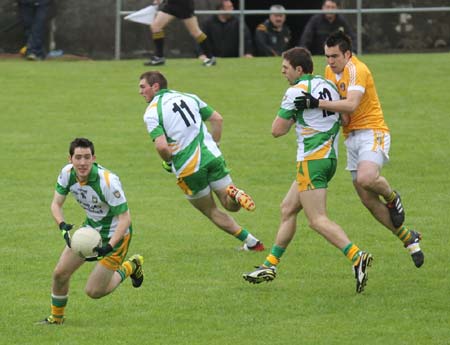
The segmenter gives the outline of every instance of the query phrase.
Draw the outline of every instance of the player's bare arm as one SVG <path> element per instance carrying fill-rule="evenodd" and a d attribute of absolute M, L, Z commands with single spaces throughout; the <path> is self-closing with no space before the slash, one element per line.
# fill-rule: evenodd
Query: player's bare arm
<path fill-rule="evenodd" d="M 156 149 L 160 156 L 164 161 L 169 162 L 172 160 L 172 152 L 170 148 L 164 135 L 162 135 L 158 137 L 154 141 Z"/>
<path fill-rule="evenodd" d="M 62 222 L 64 221 L 63 209 L 63 205 L 67 196 L 60 194 L 59 193 L 55 191 L 53 199 L 51 205 L 51 210 L 53 217 L 58 225 Z"/>
<path fill-rule="evenodd" d="M 353 91 L 348 91 L 346 99 L 339 100 L 335 101 L 331 101 L 322 99 L 319 100 L 319 108 L 331 111 L 336 112 L 351 114 L 356 110 L 359 105 L 361 101 L 363 96 L 363 92 L 356 90 L 351 90 Z"/>
<path fill-rule="evenodd" d="M 123 238 L 125 234 L 127 229 L 130 227 L 131 223 L 131 218 L 129 210 L 127 210 L 127 211 L 119 215 L 118 216 L 118 224 L 116 229 L 112 237 L 110 238 L 109 243 L 113 247 Z"/>
<path fill-rule="evenodd" d="M 221 138 L 223 121 L 223 117 L 216 111 L 214 111 L 212 115 L 207 119 L 210 123 L 210 128 L 213 139 L 216 143 L 219 143 Z"/>
<path fill-rule="evenodd" d="M 292 119 L 287 120 L 278 116 L 277 116 L 273 122 L 272 125 L 272 133 L 273 137 L 279 137 L 284 135 L 288 133 L 291 127 L 291 126 L 296 122 Z"/>

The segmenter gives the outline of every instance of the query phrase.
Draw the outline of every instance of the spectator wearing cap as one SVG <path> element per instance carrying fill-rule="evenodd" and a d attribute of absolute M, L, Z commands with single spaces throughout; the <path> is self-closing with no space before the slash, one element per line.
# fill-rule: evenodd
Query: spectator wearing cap
<path fill-rule="evenodd" d="M 355 34 L 346 20 L 342 15 L 330 13 L 323 13 L 312 16 L 308 21 L 300 38 L 298 45 L 307 48 L 314 55 L 323 55 L 325 42 L 329 35 L 337 31 L 342 31 L 352 39 L 353 51 L 357 50 Z M 338 9 L 338 5 L 337 1 L 331 0 L 325 0 L 322 4 L 322 10 L 334 10 Z"/>
<path fill-rule="evenodd" d="M 286 20 L 285 9 L 282 5 L 272 5 L 270 8 L 270 12 L 269 18 L 262 23 L 258 25 L 255 31 L 255 50 L 257 56 L 281 56 L 282 52 L 289 48 L 289 44 L 291 37 L 291 31 L 285 23 Z"/>

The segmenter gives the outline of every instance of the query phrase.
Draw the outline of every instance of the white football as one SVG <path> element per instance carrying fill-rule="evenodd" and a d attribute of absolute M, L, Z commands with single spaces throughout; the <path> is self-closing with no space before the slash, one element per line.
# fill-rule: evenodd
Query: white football
<path fill-rule="evenodd" d="M 101 246 L 102 242 L 99 232 L 92 228 L 88 227 L 82 227 L 75 231 L 71 238 L 71 247 L 72 251 L 78 255 L 83 258 L 94 257 L 98 255 L 96 251 L 95 253 L 92 249 L 98 246 Z"/>

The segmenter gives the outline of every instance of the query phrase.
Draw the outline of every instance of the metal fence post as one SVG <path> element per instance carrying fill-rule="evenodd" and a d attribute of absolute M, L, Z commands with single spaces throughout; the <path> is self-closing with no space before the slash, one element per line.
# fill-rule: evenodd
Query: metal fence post
<path fill-rule="evenodd" d="M 361 55 L 362 53 L 362 6 L 362 0 L 357 0 L 357 11 L 358 9 L 357 16 L 357 25 L 356 29 L 357 37 L 357 55 Z"/>
<path fill-rule="evenodd" d="M 245 42 L 245 34 L 244 36 L 245 30 L 245 12 L 244 14 L 245 8 L 245 0 L 241 0 L 239 3 L 240 16 L 239 17 L 239 55 L 240 57 L 244 56 L 245 52 L 245 46 L 244 48 Z"/>
<path fill-rule="evenodd" d="M 115 33 L 115 53 L 114 55 L 116 60 L 120 60 L 121 48 L 121 16 L 122 0 L 116 0 L 116 4 Z"/>

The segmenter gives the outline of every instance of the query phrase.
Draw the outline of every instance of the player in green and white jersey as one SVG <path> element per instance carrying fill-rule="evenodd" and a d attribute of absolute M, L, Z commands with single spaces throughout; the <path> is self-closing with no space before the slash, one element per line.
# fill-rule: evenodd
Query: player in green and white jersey
<path fill-rule="evenodd" d="M 70 278 L 75 271 L 86 262 L 70 249 L 70 237 L 69 232 L 74 226 L 65 222 L 63 208 L 67 195 L 71 192 L 79 204 L 86 212 L 87 217 L 83 224 L 96 230 L 100 233 L 102 240 L 102 245 L 94 249 L 99 256 L 87 261 L 98 261 L 90 275 L 86 285 L 85 291 L 88 296 L 95 299 L 100 298 L 110 293 L 129 276 L 132 280 L 132 286 L 139 287 L 142 283 L 144 278 L 142 269 L 143 257 L 137 254 L 124 261 L 127 254 L 132 234 L 131 218 L 128 208 L 127 201 L 118 176 L 96 163 L 93 143 L 86 138 L 77 138 L 69 145 L 69 164 L 62 169 L 57 180 L 56 188 L 51 206 L 52 214 L 62 233 L 66 242 L 66 246 L 63 251 L 53 273 L 51 315 L 41 322 L 45 324 L 62 324 L 64 320 L 64 312 L 68 299 Z"/>
<path fill-rule="evenodd" d="M 177 184 L 182 189 L 190 203 L 207 217 L 217 226 L 224 231 L 234 236 L 243 242 L 242 249 L 260 251 L 264 249 L 263 244 L 247 230 L 241 227 L 230 215 L 218 208 L 212 193 L 213 191 L 225 209 L 232 212 L 236 212 L 242 207 L 250 211 L 255 210 L 255 204 L 251 197 L 233 184 L 230 174 L 218 145 L 222 132 L 222 116 L 195 95 L 176 91 L 168 89 L 167 79 L 159 71 L 152 71 L 141 74 L 139 81 L 139 87 L 140 93 L 149 104 L 144 115 L 144 120 L 149 134 L 155 145 L 157 151 L 163 160 L 164 168 L 177 176 Z M 205 121 L 210 122 L 211 134 L 208 130 Z"/>
<path fill-rule="evenodd" d="M 297 216 L 300 211 L 304 210 L 310 226 L 344 254 L 353 264 L 356 281 L 356 292 L 363 292 L 367 279 L 367 267 L 371 264 L 372 256 L 368 253 L 361 250 L 351 242 L 341 227 L 329 219 L 326 212 L 326 199 L 328 183 L 332 178 L 335 172 L 337 163 L 337 149 L 340 124 L 340 117 L 338 113 L 323 111 L 319 109 L 306 109 L 302 111 L 297 111 L 294 102 L 295 98 L 305 93 L 311 94 L 317 99 L 339 100 L 340 96 L 333 84 L 319 76 L 312 75 L 313 69 L 313 63 L 310 53 L 307 49 L 295 47 L 283 53 L 282 72 L 291 85 L 284 95 L 281 106 L 272 125 L 272 133 L 275 138 L 287 134 L 292 126 L 295 125 L 297 136 L 297 175 L 281 205 L 281 222 L 271 251 L 262 265 L 257 270 L 243 275 L 244 279 L 252 283 L 259 283 L 273 280 L 276 276 L 276 268 L 284 252 L 295 235 Z"/>

